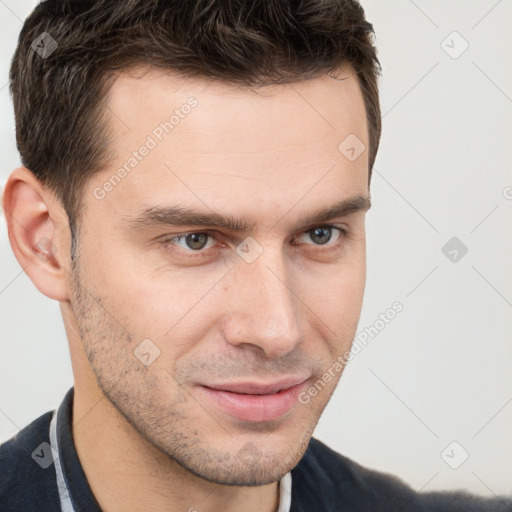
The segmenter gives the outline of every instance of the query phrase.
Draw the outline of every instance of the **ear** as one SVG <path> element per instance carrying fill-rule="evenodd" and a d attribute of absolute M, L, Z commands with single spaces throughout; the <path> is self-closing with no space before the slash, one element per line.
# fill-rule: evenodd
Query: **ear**
<path fill-rule="evenodd" d="M 50 190 L 44 187 L 38 179 L 27 169 L 22 167 L 13 171 L 9 177 L 5 186 L 3 196 L 3 206 L 7 223 L 9 240 L 14 253 L 20 265 L 39 291 L 50 298 L 60 301 L 68 301 L 67 279 L 69 274 L 70 262 L 69 248 L 70 244 L 70 233 L 67 215 L 60 202 Z"/>

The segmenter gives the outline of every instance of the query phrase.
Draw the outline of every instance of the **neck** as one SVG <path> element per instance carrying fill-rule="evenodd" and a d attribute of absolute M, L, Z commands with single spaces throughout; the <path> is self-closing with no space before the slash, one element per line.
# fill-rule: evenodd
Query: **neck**
<path fill-rule="evenodd" d="M 209 482 L 192 474 L 145 439 L 137 432 L 97 388 L 94 393 L 85 393 L 75 385 L 72 420 L 74 441 L 78 456 L 92 491 L 103 512 L 123 512 L 127 510 L 146 512 L 191 511 L 212 512 L 220 510 L 231 512 L 243 510 L 249 512 L 277 512 L 279 500 L 279 483 L 275 482 L 269 485 L 254 487 L 228 486 Z"/>

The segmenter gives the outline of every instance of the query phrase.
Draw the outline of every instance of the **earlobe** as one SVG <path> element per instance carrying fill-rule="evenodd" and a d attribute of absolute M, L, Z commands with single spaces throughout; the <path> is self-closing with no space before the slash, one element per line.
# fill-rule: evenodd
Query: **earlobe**
<path fill-rule="evenodd" d="M 19 263 L 37 288 L 45 295 L 55 300 L 62 301 L 68 301 L 67 281 L 68 265 L 66 253 L 60 245 L 68 245 L 65 241 L 65 237 L 69 235 L 69 229 L 64 229 L 67 225 L 67 216 L 52 191 L 44 187 L 28 169 L 21 167 L 11 173 L 5 186 L 3 197 L 3 206 L 7 223 L 9 240 L 14 253 Z"/>

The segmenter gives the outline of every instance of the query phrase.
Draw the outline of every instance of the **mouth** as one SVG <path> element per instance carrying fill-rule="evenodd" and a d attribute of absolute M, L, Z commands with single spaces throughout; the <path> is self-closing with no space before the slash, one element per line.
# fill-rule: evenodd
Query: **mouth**
<path fill-rule="evenodd" d="M 280 418 L 291 411 L 297 403 L 298 394 L 305 388 L 310 377 L 293 377 L 265 383 L 250 381 L 230 383 L 203 384 L 198 387 L 208 400 L 207 404 L 211 404 L 222 412 L 241 421 L 254 422 L 262 422 L 275 420 Z"/>

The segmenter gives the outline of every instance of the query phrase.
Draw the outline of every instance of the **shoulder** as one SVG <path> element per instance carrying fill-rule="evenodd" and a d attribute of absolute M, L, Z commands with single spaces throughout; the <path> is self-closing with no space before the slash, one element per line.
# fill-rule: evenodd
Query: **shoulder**
<path fill-rule="evenodd" d="M 300 512 L 313 509 L 319 511 L 341 510 L 348 511 L 365 510 L 380 511 L 451 512 L 512 512 L 512 498 L 480 498 L 463 492 L 445 493 L 441 492 L 431 493 L 418 493 L 396 476 L 364 467 L 330 448 L 318 440 L 312 438 L 306 452 L 300 462 L 292 471 L 292 512 Z"/>
<path fill-rule="evenodd" d="M 420 512 L 427 509 L 421 508 L 416 493 L 399 479 L 391 475 L 366 468 L 330 448 L 313 437 L 303 457 L 292 473 L 292 503 L 297 505 L 294 511 L 300 512 L 313 509 L 325 511 L 336 510 L 336 506 L 348 511 L 357 510 L 387 511 L 413 510 Z"/>
<path fill-rule="evenodd" d="M 49 510 L 46 506 L 54 504 L 58 506 L 59 501 L 49 437 L 49 428 L 53 411 L 49 411 L 33 421 L 14 436 L 0 445 L 0 508 L 2 512 Z"/>

